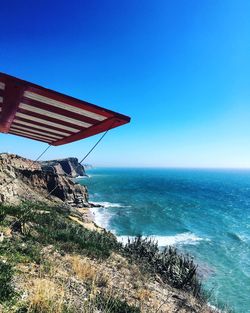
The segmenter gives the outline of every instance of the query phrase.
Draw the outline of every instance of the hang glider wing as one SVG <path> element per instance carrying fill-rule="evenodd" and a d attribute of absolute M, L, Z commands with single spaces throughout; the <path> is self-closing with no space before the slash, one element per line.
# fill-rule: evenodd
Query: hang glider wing
<path fill-rule="evenodd" d="M 2 73 L 0 73 L 0 132 L 7 133 L 40 141 L 56 146 L 74 142 L 130 122 L 130 118 L 126 116 L 89 103 L 45 88 Z"/>

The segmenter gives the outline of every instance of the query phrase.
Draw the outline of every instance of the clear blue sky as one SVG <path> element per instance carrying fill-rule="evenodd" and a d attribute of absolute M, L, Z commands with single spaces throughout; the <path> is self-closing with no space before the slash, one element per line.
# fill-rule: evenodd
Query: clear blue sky
<path fill-rule="evenodd" d="M 201 1 L 185 0 L 179 1 L 155 0 L 56 1 L 10 0 L 1 2 L 0 17 L 0 71 L 82 99 L 124 114 L 131 116 L 132 120 L 130 124 L 110 131 L 104 140 L 86 161 L 97 166 L 151 166 L 184 167 L 250 167 L 250 0 L 213 0 Z M 45 148 L 45 144 L 15 136 L 0 134 L 0 151 L 7 151 L 34 158 Z M 50 148 L 45 158 L 52 158 L 72 156 L 82 157 L 101 135 L 63 146 Z"/>

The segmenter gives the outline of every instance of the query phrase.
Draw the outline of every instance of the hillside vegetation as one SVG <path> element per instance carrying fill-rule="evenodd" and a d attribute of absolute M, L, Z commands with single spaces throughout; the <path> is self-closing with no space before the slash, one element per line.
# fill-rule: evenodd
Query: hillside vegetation
<path fill-rule="evenodd" d="M 105 230 L 91 231 L 69 218 L 70 213 L 67 208 L 60 206 L 50 206 L 40 203 L 23 202 L 20 206 L 0 204 L 0 312 L 65 313 L 83 312 L 88 313 L 102 312 L 109 313 L 170 312 L 200 312 L 207 313 L 212 311 L 206 304 L 206 298 L 202 290 L 198 276 L 196 266 L 191 259 L 178 253 L 176 249 L 169 247 L 162 251 L 158 247 L 152 240 L 139 237 L 123 246 L 116 240 L 115 236 Z"/>

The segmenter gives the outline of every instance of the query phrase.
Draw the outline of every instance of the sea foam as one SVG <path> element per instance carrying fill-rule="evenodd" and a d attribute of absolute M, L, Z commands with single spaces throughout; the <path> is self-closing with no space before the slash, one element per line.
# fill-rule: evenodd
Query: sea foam
<path fill-rule="evenodd" d="M 107 229 L 108 231 L 109 222 L 112 216 L 112 214 L 107 210 L 103 207 L 93 207 L 95 208 L 90 208 L 90 211 L 93 217 L 94 222 L 99 226 Z M 97 202 L 93 203 L 96 204 L 97 204 Z"/>
<path fill-rule="evenodd" d="M 129 207 L 131 206 L 126 206 L 119 203 L 103 202 L 95 202 L 91 201 L 91 203 L 95 205 L 99 205 L 104 208 L 118 208 L 125 207 Z"/>
<path fill-rule="evenodd" d="M 83 176 L 78 176 L 73 179 L 78 180 L 79 180 L 91 177 L 89 175 L 85 175 Z"/>
<path fill-rule="evenodd" d="M 109 222 L 113 215 L 107 208 L 118 208 L 127 207 L 119 203 L 103 202 L 90 202 L 96 205 L 101 205 L 101 207 L 95 207 L 90 209 L 93 216 L 94 221 L 98 226 L 103 227 L 110 231 L 116 235 L 118 241 L 125 244 L 128 242 L 128 238 L 133 239 L 136 237 L 132 236 L 125 235 L 121 236 L 117 235 L 115 230 L 109 229 Z M 173 245 L 195 245 L 202 241 L 209 241 L 209 239 L 205 239 L 194 234 L 190 232 L 186 232 L 184 233 L 180 233 L 175 235 L 165 236 L 152 235 L 148 236 L 142 236 L 142 238 L 150 237 L 152 239 L 157 242 L 160 247 L 163 247 Z"/>
<path fill-rule="evenodd" d="M 194 245 L 198 243 L 203 240 L 207 240 L 195 235 L 195 234 L 188 232 L 184 233 L 182 233 L 171 236 L 158 236 L 154 235 L 150 236 L 142 236 L 142 238 L 144 238 L 148 237 L 152 239 L 156 242 L 157 242 L 160 247 L 168 246 L 173 245 Z M 128 241 L 128 239 L 133 239 L 136 237 L 126 236 L 117 236 L 118 241 L 124 243 L 125 245 Z"/>
<path fill-rule="evenodd" d="M 109 227 L 109 222 L 113 215 L 107 208 L 118 208 L 127 207 L 119 203 L 103 202 L 97 202 L 91 201 L 91 203 L 101 207 L 96 207 L 90 208 L 90 211 L 92 214 L 94 222 L 99 226 L 104 228 L 108 230 L 110 230 Z"/>

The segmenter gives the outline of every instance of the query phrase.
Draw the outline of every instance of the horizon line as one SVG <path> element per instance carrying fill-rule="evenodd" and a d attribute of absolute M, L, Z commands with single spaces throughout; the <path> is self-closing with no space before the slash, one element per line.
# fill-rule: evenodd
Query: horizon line
<path fill-rule="evenodd" d="M 175 166 L 139 166 L 119 165 L 115 166 L 105 165 L 94 165 L 86 163 L 87 164 L 83 164 L 83 166 L 90 167 L 89 169 L 106 168 L 120 168 L 143 169 L 175 169 L 200 170 L 250 170 L 250 167 L 195 167 Z"/>

